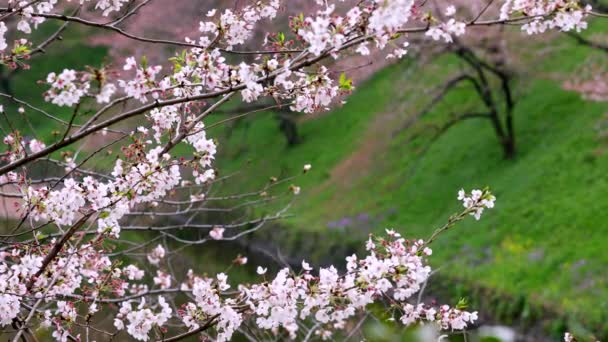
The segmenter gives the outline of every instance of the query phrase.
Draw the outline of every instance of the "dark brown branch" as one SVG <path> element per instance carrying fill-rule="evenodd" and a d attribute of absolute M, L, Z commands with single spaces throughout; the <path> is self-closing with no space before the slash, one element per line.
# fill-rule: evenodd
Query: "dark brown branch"
<path fill-rule="evenodd" d="M 216 324 L 216 319 L 221 315 L 217 314 L 211 317 L 210 317 L 206 324 L 205 324 L 201 326 L 197 329 L 192 330 L 182 334 L 167 338 L 164 338 L 159 341 L 166 342 L 173 342 L 178 341 L 197 334 L 206 330 L 210 328 L 214 325 Z"/>
<path fill-rule="evenodd" d="M 422 117 L 426 115 L 438 104 L 439 104 L 450 91 L 464 81 L 470 81 L 477 89 L 479 86 L 475 78 L 468 74 L 461 74 L 449 80 L 441 86 L 440 90 L 426 106 L 418 113 L 409 118 L 400 128 L 393 133 L 395 135 L 409 128 L 417 121 Z"/>
<path fill-rule="evenodd" d="M 70 228 L 52 248 L 44 259 L 38 271 L 32 276 L 27 284 L 27 289 L 30 290 L 39 276 L 44 273 L 49 264 L 54 260 L 63 247 L 79 228 L 82 227 L 91 216 L 93 214 L 89 213 L 90 214 L 85 215 Z"/>
<path fill-rule="evenodd" d="M 603 44 L 587 39 L 581 35 L 577 33 L 573 32 L 566 32 L 567 35 L 572 38 L 576 40 L 577 43 L 583 45 L 596 49 L 600 50 L 604 52 L 608 52 L 608 45 Z"/>
<path fill-rule="evenodd" d="M 40 17 L 50 19 L 60 20 L 66 22 L 72 22 L 91 27 L 99 28 L 114 32 L 133 40 L 146 43 L 170 45 L 182 47 L 207 49 L 209 46 L 164 39 L 157 39 L 144 37 L 129 33 L 123 29 L 110 24 L 94 22 L 75 16 L 70 16 L 62 14 L 48 13 L 32 13 L 32 17 Z M 289 54 L 302 52 L 302 50 L 258 51 L 240 51 L 220 49 L 222 52 L 241 55 L 260 54 Z M 4 11 L 7 9 L 3 7 L 0 11 Z"/>

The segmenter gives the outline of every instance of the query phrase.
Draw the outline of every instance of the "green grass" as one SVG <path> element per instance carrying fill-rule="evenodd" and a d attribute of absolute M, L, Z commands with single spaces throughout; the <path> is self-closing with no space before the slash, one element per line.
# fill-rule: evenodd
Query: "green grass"
<path fill-rule="evenodd" d="M 457 125 L 435 142 L 424 156 L 417 153 L 428 141 L 428 133 L 407 144 L 405 139 L 411 132 L 402 133 L 371 154 L 371 161 L 360 167 L 355 163 L 348 168 L 346 185 L 331 176 L 337 165 L 383 136 L 393 134 L 395 127 L 424 102 L 419 93 L 405 94 L 399 90 L 413 81 L 422 89 L 428 88 L 458 67 L 458 62 L 447 56 L 433 63 L 433 70 L 419 69 L 406 76 L 406 65 L 392 66 L 378 73 L 353 94 L 346 105 L 327 115 L 304 121 L 299 125 L 304 142 L 288 149 L 272 116 L 264 114 L 233 129 L 232 135 L 222 143 L 221 171 L 228 172 L 245 168 L 250 175 L 234 187 L 265 181 L 268 176 L 284 176 L 298 172 L 303 164 L 311 162 L 314 171 L 298 181 L 304 190 L 292 212 L 297 216 L 286 223 L 293 235 L 319 234 L 329 236 L 316 249 L 349 243 L 362 237 L 353 226 L 337 232 L 327 227 L 329 222 L 364 214 L 378 218 L 372 229 L 379 232 L 386 227 L 394 227 L 409 237 L 427 237 L 453 213 L 460 209 L 456 196 L 457 189 L 491 186 L 498 199 L 496 208 L 485 215 L 480 222 L 468 220 L 446 234 L 435 245 L 434 266 L 443 266 L 441 274 L 488 287 L 517 296 L 524 296 L 532 303 L 546 303 L 597 333 L 604 334 L 608 326 L 604 323 L 608 309 L 608 276 L 605 271 L 608 222 L 606 206 L 608 155 L 597 152 L 607 148 L 598 137 L 596 127 L 608 109 L 606 104 L 586 102 L 577 94 L 562 90 L 558 82 L 540 78 L 519 82 L 516 112 L 518 149 L 516 160 L 505 160 L 488 121 L 472 120 Z M 535 64 L 534 69 L 553 74 L 573 72 L 593 51 L 573 44 L 566 38 L 543 43 L 556 49 Z M 447 113 L 477 106 L 472 89 L 463 86 L 450 95 L 424 122 L 431 123 L 444 121 Z M 396 114 L 398 119 L 389 119 L 383 130 L 372 130 L 378 119 Z M 408 100 L 405 112 L 395 104 L 403 99 Z M 601 33 L 607 26 L 595 24 L 592 29 Z"/>

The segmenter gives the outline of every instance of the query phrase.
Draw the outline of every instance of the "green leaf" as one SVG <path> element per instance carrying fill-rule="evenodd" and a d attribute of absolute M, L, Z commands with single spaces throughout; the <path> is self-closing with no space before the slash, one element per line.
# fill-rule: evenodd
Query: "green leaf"
<path fill-rule="evenodd" d="M 23 55 L 28 54 L 30 53 L 30 49 L 27 46 L 23 45 L 17 45 L 13 50 L 13 54 L 18 55 Z"/>
<path fill-rule="evenodd" d="M 465 298 L 460 298 L 460 299 L 457 305 L 456 304 L 456 309 L 463 310 L 467 309 L 468 305 L 467 299 Z"/>
<path fill-rule="evenodd" d="M 353 83 L 352 79 L 346 77 L 345 73 L 341 73 L 339 80 L 339 87 L 341 90 L 350 91 L 353 89 Z"/>

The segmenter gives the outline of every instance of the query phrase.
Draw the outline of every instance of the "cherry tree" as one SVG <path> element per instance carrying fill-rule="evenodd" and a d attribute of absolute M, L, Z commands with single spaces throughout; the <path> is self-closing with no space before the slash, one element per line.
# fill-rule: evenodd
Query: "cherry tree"
<path fill-rule="evenodd" d="M 453 43 L 433 56 L 450 53 L 463 62 L 464 68 L 455 75 L 448 78 L 430 97 L 429 102 L 419 111 L 409 117 L 394 134 L 411 129 L 419 120 L 433 111 L 449 94 L 460 86 L 469 85 L 474 91 L 475 96 L 482 105 L 480 110 L 468 110 L 461 113 L 451 113 L 448 119 L 438 125 L 432 125 L 427 127 L 430 132 L 430 142 L 423 148 L 422 153 L 426 153 L 432 145 L 436 141 L 451 128 L 464 121 L 475 119 L 487 119 L 493 129 L 503 153 L 504 158 L 511 159 L 516 156 L 516 146 L 514 118 L 513 112 L 516 104 L 513 87 L 514 72 L 504 65 L 504 53 L 500 53 L 497 46 L 487 46 L 474 47 L 456 38 Z M 499 57 L 493 58 L 484 58 L 483 53 L 491 51 Z M 408 141 L 419 136 L 421 132 L 415 131 L 409 136 Z"/>
<path fill-rule="evenodd" d="M 573 0 L 503 0 L 497 18 L 487 11 L 494 0 L 471 17 L 459 16 L 458 8 L 448 4 L 443 8 L 430 7 L 426 1 L 400 0 L 315 1 L 309 13 L 291 13 L 288 5 L 277 0 L 241 1 L 201 14 L 196 38 L 158 39 L 130 33 L 122 25 L 153 0 L 28 0 L 10 1 L 0 8 L 0 63 L 24 75 L 29 67 L 43 60 L 46 49 L 61 48 L 62 34 L 68 25 L 124 36 L 136 44 L 175 48 L 175 55 L 163 64 L 152 63 L 144 56 L 130 56 L 118 67 L 55 70 L 40 82 L 47 88 L 39 99 L 69 113 L 67 118 L 10 94 L 0 93 L 10 106 L 1 108 L 4 149 L 0 169 L 1 196 L 5 202 L 15 203 L 7 233 L 0 237 L 0 326 L 12 341 L 34 341 L 39 330 L 48 331 L 56 341 L 125 339 L 175 341 L 194 336 L 226 342 L 238 333 L 255 340 L 262 336 L 308 340 L 313 338 L 326 339 L 350 328 L 371 303 L 382 303 L 398 323 L 406 326 L 428 323 L 447 331 L 462 330 L 476 321 L 478 315 L 461 306 L 429 305 L 412 300 L 432 273 L 427 261 L 432 252 L 430 246 L 440 234 L 471 215 L 478 220 L 484 210 L 493 207 L 495 198 L 488 189 L 457 193 L 464 207 L 426 240 L 407 240 L 391 229 L 383 236 L 371 236 L 365 244 L 367 255 L 346 257 L 346 264 L 315 270 L 303 260 L 299 271 L 286 268 L 271 276 L 264 265 L 258 267 L 259 282 L 252 284 L 231 284 L 226 273 L 210 275 L 176 271 L 168 258 L 185 248 L 216 240 L 234 240 L 284 216 L 289 202 L 269 216 L 238 218 L 223 223 L 211 222 L 212 201 L 235 200 L 251 207 L 275 199 L 277 189 L 289 191 L 295 197 L 300 191 L 293 178 L 273 179 L 262 189 L 214 197 L 211 189 L 231 180 L 230 175 L 222 176 L 213 165 L 219 147 L 209 128 L 226 122 L 206 120 L 235 102 L 272 104 L 257 110 L 282 109 L 304 114 L 327 110 L 354 88 L 347 75 L 333 72 L 329 61 L 378 52 L 389 60 L 406 57 L 414 37 L 450 44 L 470 30 L 505 24 L 522 26 L 523 34 L 539 34 L 549 30 L 578 31 L 587 28 L 587 17 L 599 14 Z M 249 46 L 257 27 L 280 16 L 291 17 L 284 31 L 267 33 L 258 47 Z M 36 134 L 40 127 L 16 122 L 36 115 L 57 128 L 50 137 Z M 32 35 L 49 21 L 61 23 L 58 29 L 40 41 Z M 233 262 L 239 266 L 248 262 L 242 255 Z"/>

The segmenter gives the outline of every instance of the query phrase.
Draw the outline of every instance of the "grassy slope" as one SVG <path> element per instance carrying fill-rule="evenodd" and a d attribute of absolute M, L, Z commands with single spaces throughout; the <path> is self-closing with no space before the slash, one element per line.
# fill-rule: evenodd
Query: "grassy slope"
<path fill-rule="evenodd" d="M 436 242 L 434 263 L 444 265 L 443 274 L 460 277 L 515 294 L 524 294 L 531 300 L 548 302 L 589 322 L 600 323 L 595 329 L 606 329 L 600 325 L 608 308 L 608 290 L 605 269 L 608 259 L 604 249 L 607 243 L 608 219 L 606 206 L 608 156 L 594 153 L 601 145 L 595 127 L 608 107 L 604 104 L 585 102 L 576 94 L 563 91 L 555 81 L 536 80 L 521 90 L 515 113 L 520 154 L 515 161 L 504 161 L 488 122 L 471 121 L 460 124 L 441 137 L 422 158 L 415 152 L 429 140 L 423 137 L 405 146 L 403 135 L 391 140 L 388 146 L 372 153 L 371 161 L 362 171 L 355 162 L 348 168 L 350 174 L 364 174 L 343 185 L 330 175 L 338 164 L 383 135 L 392 134 L 395 121 L 389 121 L 384 131 L 369 132 L 376 119 L 394 110 L 392 103 L 401 95 L 398 88 L 406 82 L 417 82 L 421 87 L 432 84 L 438 76 L 456 68 L 456 62 L 448 57 L 438 62 L 432 76 L 421 70 L 404 77 L 404 66 L 393 66 L 377 74 L 351 97 L 348 104 L 326 116 L 305 122 L 300 125 L 305 142 L 288 150 L 272 116 L 260 117 L 245 128 L 238 128 L 221 148 L 226 151 L 221 160 L 224 171 L 240 169 L 250 160 L 249 173 L 259 178 L 245 179 L 248 183 L 266 180 L 267 176 L 294 173 L 305 163 L 312 162 L 314 173 L 301 180 L 305 190 L 293 212 L 298 216 L 289 223 L 299 231 L 328 232 L 328 222 L 364 214 L 382 218 L 374 230 L 392 225 L 410 237 L 426 237 L 452 213 L 460 209 L 454 195 L 460 187 L 470 188 L 490 185 L 498 198 L 497 208 L 485 216 L 481 222 L 467 221 Z M 535 68 L 551 73 L 572 71 L 591 52 L 563 39 L 555 43 L 560 47 Z M 450 96 L 426 121 L 436 122 L 448 112 L 471 106 L 472 89 L 462 88 Z M 412 95 L 407 102 L 413 108 L 420 108 L 420 99 Z M 347 227 L 339 238 L 346 240 L 352 235 Z M 602 31 L 606 27 L 595 25 L 594 31 Z"/>

